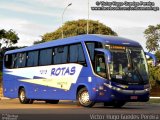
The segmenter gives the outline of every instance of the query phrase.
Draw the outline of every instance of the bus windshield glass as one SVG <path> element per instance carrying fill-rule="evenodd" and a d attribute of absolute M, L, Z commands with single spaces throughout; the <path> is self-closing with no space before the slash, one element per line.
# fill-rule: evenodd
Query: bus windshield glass
<path fill-rule="evenodd" d="M 111 54 L 112 58 L 110 66 L 109 64 L 111 80 L 119 83 L 126 84 L 144 84 L 148 83 L 148 69 L 146 61 L 144 52 L 143 52 L 142 48 L 131 47 L 127 47 L 121 46 L 116 47 L 111 46 L 110 49 Z"/>

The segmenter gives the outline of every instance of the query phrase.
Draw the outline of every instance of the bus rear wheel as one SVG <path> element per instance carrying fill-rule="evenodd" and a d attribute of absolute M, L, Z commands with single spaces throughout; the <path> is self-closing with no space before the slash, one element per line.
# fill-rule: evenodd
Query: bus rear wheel
<path fill-rule="evenodd" d="M 33 102 L 33 100 L 29 99 L 27 99 L 25 89 L 23 88 L 22 87 L 19 91 L 19 99 L 20 103 L 25 104 L 32 104 Z"/>
<path fill-rule="evenodd" d="M 53 104 L 58 104 L 59 102 L 59 100 L 46 100 L 46 103 Z"/>
<path fill-rule="evenodd" d="M 87 89 L 85 88 L 83 88 L 79 90 L 77 95 L 78 105 L 80 105 L 84 107 L 91 107 L 96 103 L 92 101 L 89 99 L 89 94 Z"/>

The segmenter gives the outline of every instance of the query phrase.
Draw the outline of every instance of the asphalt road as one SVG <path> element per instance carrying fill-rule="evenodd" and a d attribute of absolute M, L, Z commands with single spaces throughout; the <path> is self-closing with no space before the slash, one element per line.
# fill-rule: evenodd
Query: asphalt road
<path fill-rule="evenodd" d="M 79 106 L 77 106 L 75 102 L 71 101 L 62 101 L 61 100 L 59 104 L 46 104 L 45 102 L 41 101 L 36 101 L 32 104 L 20 104 L 18 100 L 19 99 L 11 99 L 7 100 L 0 100 L 0 120 L 6 120 L 6 118 L 10 117 L 10 120 L 14 118 L 16 118 L 13 120 L 21 120 L 36 119 L 43 119 L 48 120 L 46 119 L 51 119 L 55 120 L 60 119 L 70 120 L 79 119 L 83 120 L 88 119 L 88 120 L 95 119 L 102 120 L 104 116 L 104 119 L 116 120 L 121 119 L 125 120 L 132 119 L 130 120 L 136 119 L 138 120 L 152 118 L 152 120 L 160 120 L 160 104 L 140 103 L 128 103 L 124 106 L 122 108 L 104 107 L 102 103 L 97 103 L 94 107 L 90 108 L 86 108 Z M 122 116 L 125 115 L 129 115 L 128 119 Z M 113 115 L 117 115 L 117 119 L 115 116 Z"/>

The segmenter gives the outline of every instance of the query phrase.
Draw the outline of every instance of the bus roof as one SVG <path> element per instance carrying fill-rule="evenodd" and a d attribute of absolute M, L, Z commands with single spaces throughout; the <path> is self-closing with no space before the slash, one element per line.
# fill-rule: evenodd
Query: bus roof
<path fill-rule="evenodd" d="M 29 51 L 33 50 L 46 48 L 56 46 L 65 45 L 85 41 L 94 41 L 101 42 L 105 44 L 113 44 L 117 45 L 134 46 L 141 47 L 141 46 L 138 42 L 128 39 L 120 37 L 114 36 L 103 35 L 95 34 L 83 34 L 85 35 L 80 35 L 66 38 L 60 39 L 55 40 L 43 43 L 42 43 L 35 45 L 19 49 L 7 51 L 6 54 L 8 54 L 20 52 Z"/>

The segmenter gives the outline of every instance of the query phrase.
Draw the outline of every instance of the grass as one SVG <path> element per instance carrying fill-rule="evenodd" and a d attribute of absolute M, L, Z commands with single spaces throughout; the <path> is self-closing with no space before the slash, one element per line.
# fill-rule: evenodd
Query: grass
<path fill-rule="evenodd" d="M 149 103 L 160 103 L 160 99 L 151 99 L 150 98 Z"/>
<path fill-rule="evenodd" d="M 2 71 L 0 71 L 0 79 L 2 76 Z"/>

